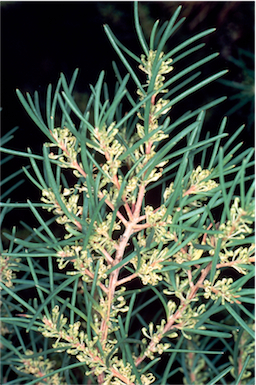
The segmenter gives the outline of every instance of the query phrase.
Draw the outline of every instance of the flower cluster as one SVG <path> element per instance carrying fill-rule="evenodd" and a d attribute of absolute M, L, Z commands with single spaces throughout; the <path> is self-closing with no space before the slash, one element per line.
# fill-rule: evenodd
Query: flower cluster
<path fill-rule="evenodd" d="M 113 369 L 125 378 L 129 378 L 131 384 L 135 381 L 136 377 L 133 373 L 132 367 L 130 363 L 125 363 L 116 356 L 115 355 L 112 359 L 112 361 Z M 115 376 L 115 372 L 110 372 L 108 373 L 107 373 L 104 379 L 104 385 L 123 385 L 124 383 L 121 378 L 123 377 L 119 378 Z"/>
<path fill-rule="evenodd" d="M 117 173 L 122 163 L 119 158 L 123 153 L 125 151 L 125 147 L 115 138 L 119 130 L 115 128 L 115 121 L 108 127 L 104 125 L 100 128 L 96 127 L 91 135 L 92 139 L 92 142 L 88 143 L 88 146 L 94 148 L 98 152 L 104 155 L 106 159 L 106 161 L 102 167 L 105 175 L 101 183 L 104 185 L 113 181 L 113 178 Z"/>
<path fill-rule="evenodd" d="M 163 273 L 161 273 L 162 266 L 161 262 L 162 262 L 167 258 L 168 248 L 165 248 L 161 251 L 154 249 L 149 250 L 145 249 L 145 250 L 141 249 L 141 256 L 140 261 L 137 256 L 131 259 L 131 263 L 134 267 L 137 274 L 141 279 L 143 284 L 146 285 L 150 284 L 154 286 L 158 284 L 163 278 Z"/>
<path fill-rule="evenodd" d="M 192 171 L 188 184 L 185 189 L 184 187 L 183 190 L 183 196 L 194 194 L 205 193 L 209 196 L 209 192 L 214 189 L 218 187 L 218 183 L 212 179 L 209 179 L 209 178 L 213 172 L 213 170 L 204 169 L 203 170 L 201 166 L 199 166 L 194 170 Z M 164 196 L 165 201 L 167 201 L 170 196 L 173 192 L 174 191 L 173 186 L 173 182 L 171 182 L 169 186 L 165 189 Z M 194 205 L 198 203 L 194 202 Z"/>
<path fill-rule="evenodd" d="M 113 348 L 117 343 L 117 339 L 108 339 L 107 343 L 104 347 L 104 354 L 100 356 L 99 352 L 100 340 L 99 342 L 100 333 L 91 339 L 88 336 L 84 331 L 79 331 L 81 323 L 79 321 L 71 324 L 67 327 L 67 318 L 60 314 L 59 307 L 57 305 L 52 311 L 52 318 L 43 317 L 43 326 L 39 329 L 45 337 L 55 338 L 56 342 L 53 344 L 53 348 L 58 348 L 59 351 L 66 350 L 68 354 L 75 355 L 80 362 L 85 362 L 89 369 L 86 373 L 87 376 L 92 373 L 97 376 L 101 375 L 104 371 L 105 376 L 104 385 L 111 384 L 124 384 L 132 383 L 135 378 L 132 372 L 130 363 L 124 364 L 123 360 L 118 359 L 117 356 L 113 356 Z M 119 307 L 113 315 L 113 322 L 116 317 L 116 313 L 121 310 L 124 311 L 124 304 L 122 296 L 118 298 L 120 303 Z M 110 352 L 111 356 L 108 365 L 106 361 Z M 101 304 L 103 310 L 105 305 Z M 150 384 L 150 382 L 146 382 L 145 383 Z"/>
<path fill-rule="evenodd" d="M 73 215 L 74 220 L 69 219 L 64 213 L 57 200 L 54 193 L 51 189 L 43 189 L 42 194 L 41 201 L 45 203 L 51 205 L 43 207 L 49 211 L 49 212 L 53 211 L 53 213 L 59 217 L 55 221 L 60 224 L 66 224 L 74 221 L 76 217 L 80 216 L 82 212 L 82 206 L 78 205 L 79 198 L 79 194 L 74 194 L 74 188 L 70 189 L 64 188 L 62 193 L 60 193 L 60 197 L 67 210 Z"/>
<path fill-rule="evenodd" d="M 224 248 L 224 250 L 219 253 L 219 255 L 221 263 L 230 265 L 232 267 L 239 272 L 239 273 L 244 275 L 248 273 L 248 268 L 246 267 L 250 265 L 253 263 L 254 259 L 255 249 L 255 245 L 253 244 L 248 247 L 240 247 L 233 249 L 235 250 Z"/>
<path fill-rule="evenodd" d="M 152 344 L 147 346 L 148 343 L 146 339 L 141 340 L 147 347 L 145 351 L 143 352 L 146 356 L 152 360 L 154 359 L 154 354 L 157 353 L 160 355 L 165 351 L 170 348 L 171 344 L 169 343 L 160 343 L 160 341 L 164 332 L 164 327 L 166 323 L 166 322 L 163 318 L 160 325 L 156 325 L 156 332 L 154 332 L 154 325 L 151 321 L 150 323 L 147 330 L 146 326 L 142 328 L 142 334 L 148 339 L 154 343 Z M 175 338 L 179 335 L 175 332 L 171 333 L 173 334 L 168 335 L 169 338 Z"/>
<path fill-rule="evenodd" d="M 151 237 L 152 231 L 153 233 L 152 242 L 156 242 L 158 243 L 163 242 L 163 244 L 169 243 L 175 239 L 174 234 L 170 232 L 169 228 L 172 223 L 172 218 L 169 214 L 165 219 L 165 215 L 167 210 L 163 204 L 157 211 L 151 206 L 147 205 L 145 208 L 146 222 L 151 226 L 146 229 L 147 238 Z M 146 241 L 145 245 L 141 244 L 145 247 L 148 241 Z"/>
<path fill-rule="evenodd" d="M 218 187 L 218 183 L 211 179 L 209 179 L 210 175 L 212 174 L 213 170 L 202 169 L 202 168 L 203 167 L 199 166 L 194 170 L 193 169 L 190 179 L 188 188 L 185 194 L 187 195 L 190 194 L 196 194 L 204 192 L 208 192 L 207 193 L 217 187 Z"/>
<path fill-rule="evenodd" d="M 199 166 L 193 170 L 190 176 L 189 181 L 186 187 L 187 188 L 183 187 L 183 196 L 193 195 L 198 194 L 207 193 L 207 196 L 209 196 L 209 192 L 214 189 L 218 187 L 218 183 L 212 179 L 209 179 L 213 172 L 213 170 L 203 169 Z M 165 190 L 164 195 L 163 195 L 166 202 L 174 191 L 173 183 L 172 181 L 169 186 Z M 192 206 L 201 206 L 201 201 L 192 202 Z M 185 212 L 191 209 L 188 207 L 184 207 L 183 211 Z"/>
<path fill-rule="evenodd" d="M 181 264 L 184 262 L 189 261 L 194 261 L 200 259 L 203 253 L 203 249 L 200 249 L 195 246 L 199 245 L 199 239 L 195 240 L 193 244 L 190 241 L 187 246 L 180 251 L 179 251 L 173 255 L 172 254 L 172 259 L 175 260 L 176 263 Z"/>
<path fill-rule="evenodd" d="M 65 268 L 68 263 L 73 259 L 73 261 L 76 254 L 74 248 L 76 246 L 71 246 L 67 245 L 62 249 L 61 249 L 57 252 L 58 258 L 57 256 L 58 267 L 60 270 Z"/>
<path fill-rule="evenodd" d="M 55 366 L 55 362 L 42 356 L 38 356 L 35 358 L 33 358 L 33 351 L 27 350 L 21 361 L 22 361 L 22 365 L 16 368 L 21 372 L 31 374 L 38 378 L 39 380 L 36 385 L 43 385 L 47 384 L 56 385 L 66 385 L 66 382 L 60 377 L 58 373 L 51 375 L 53 371 Z M 40 381 L 41 377 L 45 376 L 45 375 L 49 374 L 48 376 Z"/>
<path fill-rule="evenodd" d="M 244 239 L 245 235 L 244 234 L 248 235 L 253 232 L 253 228 L 248 226 L 253 223 L 254 219 L 254 211 L 245 211 L 240 205 L 240 198 L 236 197 L 231 207 L 230 212 L 230 219 L 225 222 L 219 226 L 219 230 L 223 233 L 218 236 L 223 239 L 223 246 L 229 241 L 236 239 Z"/>
<path fill-rule="evenodd" d="M 47 143 L 46 146 L 49 147 L 56 147 L 56 146 L 60 148 L 62 152 L 56 155 L 52 153 L 48 154 L 50 159 L 58 159 L 62 163 L 62 167 L 68 168 L 72 167 L 76 164 L 77 160 L 77 156 L 80 151 L 76 138 L 67 127 L 59 128 L 55 128 L 51 134 L 53 138 L 56 143 Z"/>
<path fill-rule="evenodd" d="M 109 126 L 108 127 L 104 124 L 101 128 L 96 127 L 91 135 L 91 136 L 93 143 L 92 142 L 88 143 L 88 146 L 94 148 L 99 152 L 104 155 L 108 154 L 109 159 L 116 159 L 124 152 L 125 148 L 125 147 L 121 145 L 117 139 L 115 139 L 115 138 L 118 133 L 119 132 L 117 128 L 115 128 L 115 122 L 114 122 Z"/>
<path fill-rule="evenodd" d="M 161 52 L 159 56 L 156 61 L 156 59 L 157 51 L 150 50 L 147 56 L 147 58 L 143 53 L 141 56 L 141 63 L 139 66 L 140 69 L 146 73 L 148 78 L 147 80 L 147 84 L 149 84 L 151 80 L 153 68 L 160 62 L 161 63 L 159 68 L 157 74 L 154 85 L 154 88 L 157 92 L 162 86 L 163 88 L 165 78 L 166 77 L 162 76 L 167 74 L 173 70 L 173 66 L 170 66 L 172 59 L 170 59 L 164 60 L 163 55 L 164 57 L 164 52 Z M 163 91 L 162 89 L 161 92 L 167 92 L 167 90 Z"/>
<path fill-rule="evenodd" d="M 142 146 L 141 146 L 133 152 L 137 161 L 141 160 L 140 161 L 136 168 L 136 174 L 139 174 L 142 169 L 144 169 L 145 170 L 144 175 L 147 171 L 145 167 L 151 159 L 155 156 L 156 152 L 154 150 L 155 146 L 151 145 L 150 150 L 147 154 L 147 150 Z M 149 174 L 144 182 L 147 185 L 152 182 L 154 182 L 158 180 L 162 175 L 163 168 L 167 163 L 167 161 L 163 161 L 156 165 Z M 160 130 L 159 132 L 158 130 L 157 135 L 161 135 Z M 144 137 L 144 132 L 142 134 Z M 153 137 L 152 140 L 154 139 Z"/>
<path fill-rule="evenodd" d="M 163 115 L 167 114 L 171 108 L 168 104 L 170 101 L 162 98 L 157 98 L 157 96 L 160 92 L 164 93 L 168 91 L 167 89 L 162 89 L 164 85 L 165 76 L 174 68 L 170 66 L 172 59 L 163 60 L 164 53 L 162 51 L 157 58 L 157 52 L 150 50 L 148 56 L 141 55 L 141 63 L 138 67 L 147 74 L 147 87 L 150 83 L 152 78 L 152 73 L 157 64 L 159 68 L 156 77 L 154 80 L 154 90 L 155 92 L 151 99 L 148 126 L 148 132 L 154 131 L 149 140 L 145 144 L 140 146 L 140 148 L 135 151 L 135 155 L 136 159 L 141 159 L 141 161 L 137 167 L 136 172 L 138 173 L 148 162 L 151 158 L 155 156 L 154 146 L 153 143 L 161 141 L 169 137 L 164 132 L 159 124 L 159 118 Z M 144 115 L 145 109 L 145 104 L 142 109 L 137 115 L 142 123 L 136 123 L 137 134 L 139 138 L 144 138 L 146 132 L 145 127 L 145 119 Z M 147 177 L 147 184 L 157 180 L 162 176 L 161 168 L 168 162 L 163 161 L 158 164 L 155 167 Z M 137 91 L 142 101 L 144 97 L 144 94 L 139 88 Z"/>
<path fill-rule="evenodd" d="M 73 355 L 78 355 L 78 360 L 85 362 L 89 365 L 93 362 L 94 356 L 97 356 L 97 349 L 95 345 L 98 340 L 98 337 L 93 338 L 91 341 L 83 331 L 79 331 L 81 325 L 80 321 L 70 324 L 67 328 L 66 326 L 68 319 L 62 314 L 60 314 L 59 307 L 55 306 L 52 311 L 52 318 L 43 317 L 43 326 L 38 329 L 46 337 L 54 338 L 57 340 L 53 345 L 54 348 L 58 348 L 60 351 L 67 350 L 67 352 Z"/>
<path fill-rule="evenodd" d="M 112 235 L 113 234 L 109 234 L 109 232 L 110 226 L 112 222 L 113 215 L 114 214 L 110 213 L 106 216 L 106 220 L 99 223 L 95 222 L 94 225 L 94 233 L 89 239 L 90 250 L 94 250 L 97 254 L 98 253 L 103 250 L 105 250 L 111 255 L 117 249 L 118 243 L 118 242 L 113 240 Z M 115 221 L 113 223 L 112 232 L 115 231 L 119 231 L 121 228 L 120 224 Z"/>
<path fill-rule="evenodd" d="M 234 294 L 234 290 L 232 290 L 233 278 L 225 278 L 216 280 L 217 276 L 218 276 L 220 272 L 219 270 L 215 277 L 213 283 L 206 279 L 204 282 L 204 291 L 205 289 L 204 298 L 207 298 L 205 299 L 211 298 L 215 303 L 220 297 L 222 305 L 224 305 L 225 301 L 232 303 L 238 301 L 234 298 L 239 296 Z M 236 294 L 239 289 L 237 290 L 236 288 Z M 214 284 L 215 279 L 216 283 Z"/>
<path fill-rule="evenodd" d="M 175 328 L 180 329 L 182 333 L 186 338 L 190 340 L 192 337 L 183 329 L 194 329 L 196 324 L 197 324 L 200 314 L 201 316 L 205 311 L 205 304 L 201 304 L 198 308 L 193 308 L 191 303 L 187 303 L 185 307 L 184 304 L 181 304 L 178 309 L 180 315 L 175 320 Z M 200 329 L 204 329 L 203 325 L 202 327 L 201 325 Z"/>
<path fill-rule="evenodd" d="M 12 258 L 8 256 L 0 255 L 0 281 L 6 285 L 8 287 L 12 287 L 13 285 L 13 281 L 16 277 L 16 274 L 13 272 L 19 270 L 18 265 L 21 259 L 19 258 Z"/>

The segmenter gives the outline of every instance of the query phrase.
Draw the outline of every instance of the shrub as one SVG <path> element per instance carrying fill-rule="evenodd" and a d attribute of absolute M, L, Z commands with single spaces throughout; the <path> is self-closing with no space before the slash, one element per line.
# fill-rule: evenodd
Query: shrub
<path fill-rule="evenodd" d="M 177 21 L 181 6 L 170 20 L 159 28 L 158 21 L 154 24 L 149 43 L 145 41 L 139 22 L 138 5 L 134 2 L 135 25 L 142 51 L 140 58 L 123 46 L 115 37 L 108 26 L 104 26 L 107 36 L 128 73 L 123 77 L 117 66 L 113 64 L 117 82 L 112 100 L 102 72 L 91 93 L 85 112 L 79 111 L 72 94 L 77 74 L 76 70 L 69 84 L 62 73 L 54 91 L 49 84 L 46 100 L 46 120 L 42 117 L 38 95 L 24 97 L 18 89 L 17 94 L 26 111 L 48 139 L 41 155 L 2 149 L 5 153 L 29 158 L 32 167 L 23 171 L 41 192 L 41 202 L 22 204 L 3 202 L 2 220 L 7 211 L 14 208 L 29 207 L 38 222 L 38 228 L 23 225 L 31 233 L 25 239 L 17 238 L 13 229 L 12 234 L 4 234 L 10 243 L 1 256 L 2 384 L 131 384 L 238 384 L 253 384 L 253 305 L 254 293 L 252 282 L 254 275 L 253 258 L 253 200 L 254 184 L 252 175 L 253 149 L 241 150 L 242 143 L 234 144 L 243 127 L 228 139 L 225 130 L 227 119 L 223 119 L 216 135 L 202 134 L 203 122 L 208 109 L 223 101 L 222 97 L 172 120 L 172 108 L 181 100 L 225 74 L 224 70 L 204 79 L 195 70 L 216 57 L 214 53 L 183 69 L 179 69 L 179 61 L 203 47 L 197 41 L 215 30 L 211 29 L 194 36 L 164 54 L 165 43 L 184 20 Z M 44 209 L 50 213 L 50 218 L 45 216 Z"/>

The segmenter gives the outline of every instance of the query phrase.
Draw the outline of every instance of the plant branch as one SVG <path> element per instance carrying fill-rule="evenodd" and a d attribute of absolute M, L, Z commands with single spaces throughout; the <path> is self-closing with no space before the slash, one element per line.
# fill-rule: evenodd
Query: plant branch
<path fill-rule="evenodd" d="M 155 347 L 160 341 L 163 338 L 164 334 L 168 333 L 175 326 L 173 326 L 176 320 L 180 318 L 181 318 L 182 314 L 191 301 L 195 296 L 197 292 L 201 286 L 203 282 L 209 273 L 211 269 L 212 264 L 210 262 L 204 270 L 202 270 L 200 279 L 198 281 L 191 290 L 189 295 L 187 299 L 179 309 L 172 315 L 171 316 L 165 326 L 163 332 L 158 334 L 157 338 L 154 338 L 149 344 L 149 349 L 150 351 L 154 351 Z M 137 358 L 135 364 L 137 367 L 146 357 L 145 353 L 143 356 Z"/>

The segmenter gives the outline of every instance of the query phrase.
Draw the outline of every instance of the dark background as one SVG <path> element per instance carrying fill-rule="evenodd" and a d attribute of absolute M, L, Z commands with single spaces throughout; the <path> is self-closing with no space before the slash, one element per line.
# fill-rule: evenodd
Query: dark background
<path fill-rule="evenodd" d="M 2 1 L 1 7 L 2 66 L 1 107 L 2 135 L 16 126 L 20 126 L 14 138 L 6 147 L 25 151 L 28 146 L 35 153 L 40 154 L 45 137 L 27 115 L 16 95 L 16 89 L 33 94 L 36 89 L 39 93 L 43 112 L 44 110 L 46 90 L 49 83 L 56 85 L 61 71 L 69 80 L 74 70 L 79 67 L 79 73 L 75 89 L 75 98 L 81 109 L 85 108 L 85 104 L 90 90 L 89 84 L 95 85 L 101 69 L 106 70 L 106 81 L 111 85 L 115 84 L 111 61 L 116 60 L 119 65 L 119 60 L 105 34 L 102 24 L 108 24 L 119 40 L 134 52 L 140 55 L 141 51 L 135 31 L 133 16 L 133 2 L 50 2 L 8 2 Z M 220 56 L 207 64 L 203 70 L 203 75 L 213 74 L 223 69 L 230 69 L 225 79 L 239 83 L 240 89 L 225 86 L 218 81 L 172 108 L 172 119 L 215 98 L 225 95 L 229 97 L 239 94 L 237 99 L 225 101 L 207 113 L 206 128 L 213 135 L 217 133 L 222 118 L 234 106 L 247 95 L 250 99 L 242 108 L 238 108 L 229 118 L 227 131 L 233 133 L 243 122 L 247 125 L 241 139 L 245 142 L 245 146 L 251 146 L 254 142 L 253 128 L 254 108 L 254 79 L 250 73 L 254 68 L 254 2 L 239 1 L 227 2 L 165 1 L 139 2 L 139 10 L 141 23 L 147 38 L 156 19 L 160 19 L 160 25 L 164 20 L 169 20 L 179 5 L 183 6 L 179 19 L 185 15 L 187 19 L 168 43 L 165 52 L 184 40 L 208 28 L 217 27 L 217 31 L 199 41 L 206 43 L 206 47 L 187 60 L 195 61 L 213 52 L 220 52 Z M 30 182 L 26 182 L 22 187 L 12 193 L 12 200 L 26 201 L 27 198 L 39 200 L 38 193 Z M 2 169 L 2 177 L 28 163 L 26 159 L 17 158 Z M 246 55 L 241 55 L 241 49 L 247 51 Z"/>

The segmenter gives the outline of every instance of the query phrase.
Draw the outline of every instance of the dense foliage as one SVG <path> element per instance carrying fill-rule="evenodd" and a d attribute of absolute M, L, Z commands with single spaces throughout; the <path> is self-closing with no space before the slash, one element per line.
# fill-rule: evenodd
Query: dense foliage
<path fill-rule="evenodd" d="M 225 131 L 227 119 L 223 119 L 216 135 L 202 135 L 202 128 L 207 110 L 223 101 L 222 97 L 172 120 L 172 108 L 181 100 L 225 74 L 226 69 L 206 78 L 195 70 L 216 57 L 215 53 L 181 69 L 178 62 L 204 46 L 195 42 L 215 30 L 210 29 L 184 41 L 169 52 L 164 54 L 165 43 L 185 20 L 178 20 L 180 6 L 169 22 L 159 26 L 159 20 L 154 24 L 148 44 L 145 39 L 139 23 L 138 4 L 134 3 L 135 26 L 142 51 L 140 58 L 123 46 L 106 25 L 104 29 L 128 74 L 123 77 L 115 62 L 113 67 L 117 80 L 115 95 L 111 97 L 102 71 L 95 87 L 91 86 L 91 96 L 83 113 L 76 105 L 72 93 L 77 74 L 76 70 L 69 84 L 62 73 L 55 91 L 49 84 L 46 100 L 46 120 L 41 113 L 38 93 L 25 98 L 19 90 L 18 96 L 27 112 L 47 138 L 42 155 L 23 153 L 3 148 L 2 152 L 29 158 L 32 168 L 24 168 L 24 173 L 41 191 L 41 202 L 21 204 L 3 202 L 2 220 L 9 209 L 29 207 L 39 223 L 37 229 L 23 223 L 30 234 L 24 239 L 16 237 L 14 227 L 11 234 L 4 234 L 9 241 L 8 249 L 2 247 L 1 263 L 2 381 L 9 384 L 109 384 L 118 385 L 183 383 L 188 384 L 253 384 L 254 347 L 253 314 L 254 291 L 251 283 L 254 276 L 254 243 L 253 230 L 254 212 L 253 149 L 241 150 L 242 143 L 234 144 L 243 127 L 228 139 Z M 44 210 L 52 214 L 45 220 Z"/>

